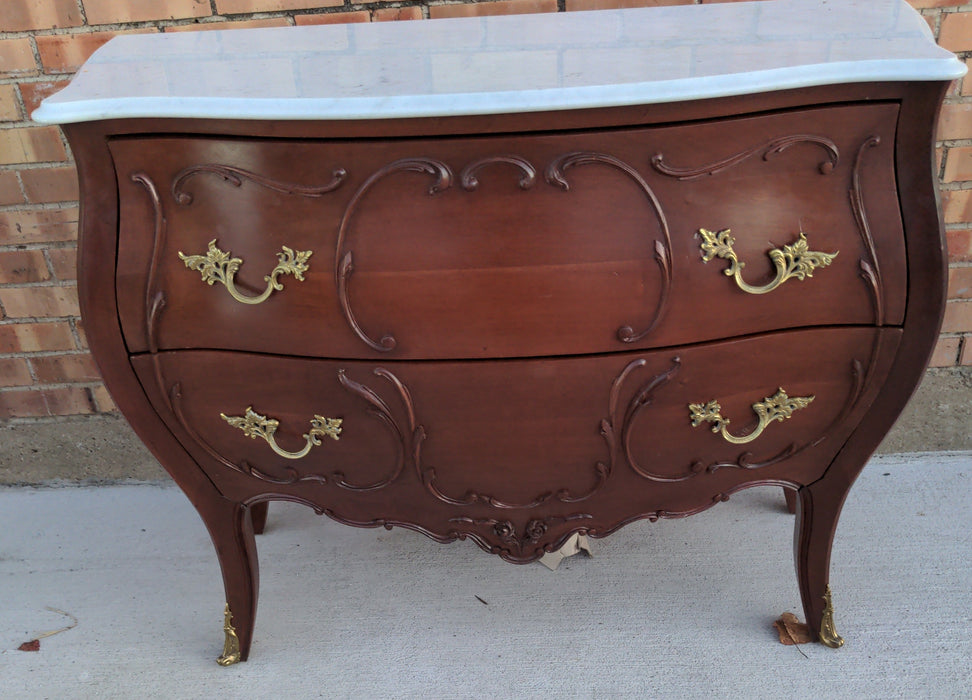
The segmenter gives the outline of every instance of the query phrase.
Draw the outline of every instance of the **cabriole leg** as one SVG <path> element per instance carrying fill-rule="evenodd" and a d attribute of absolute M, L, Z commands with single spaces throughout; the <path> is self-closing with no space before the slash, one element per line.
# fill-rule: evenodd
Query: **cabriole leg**
<path fill-rule="evenodd" d="M 224 651 L 218 660 L 219 665 L 228 666 L 247 659 L 252 638 L 256 612 L 259 583 L 258 567 L 251 509 L 238 503 L 222 499 L 201 513 L 216 549 L 223 577 L 226 597 L 226 607 L 224 613 Z"/>
<path fill-rule="evenodd" d="M 268 511 L 269 501 L 263 501 L 250 506 L 250 510 L 254 533 L 257 535 L 263 534 L 268 516 Z"/>
<path fill-rule="evenodd" d="M 808 625 L 812 631 L 823 644 L 835 648 L 842 646 L 845 641 L 837 634 L 834 624 L 829 579 L 831 548 L 841 508 L 849 487 L 839 483 L 835 484 L 823 480 L 800 489 L 798 493 L 795 538 L 795 554 L 797 575 L 804 609 Z"/>

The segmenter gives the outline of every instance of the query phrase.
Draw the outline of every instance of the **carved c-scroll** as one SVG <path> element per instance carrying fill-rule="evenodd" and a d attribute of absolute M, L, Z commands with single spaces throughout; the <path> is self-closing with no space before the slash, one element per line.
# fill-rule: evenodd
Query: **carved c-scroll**
<path fill-rule="evenodd" d="M 351 307 L 349 287 L 350 279 L 354 269 L 352 250 L 345 250 L 349 224 L 361 200 L 376 183 L 392 174 L 402 172 L 417 172 L 432 175 L 434 180 L 428 191 L 429 195 L 434 195 L 451 187 L 453 176 L 451 171 L 445 163 L 431 158 L 405 158 L 393 162 L 373 173 L 356 191 L 347 206 L 341 222 L 337 238 L 335 260 L 335 282 L 342 311 L 348 323 L 356 335 L 371 348 L 379 352 L 388 352 L 396 348 L 397 342 L 392 334 L 385 334 L 377 341 L 367 334 L 358 322 Z"/>
<path fill-rule="evenodd" d="M 157 288 L 157 275 L 162 250 L 165 244 L 167 223 L 163 212 L 162 205 L 158 190 L 152 178 L 144 172 L 137 172 L 130 175 L 131 180 L 139 184 L 146 190 L 153 208 L 153 246 L 148 275 L 146 281 L 144 304 L 146 325 L 147 341 L 149 352 L 153 354 L 157 353 L 157 327 L 158 319 L 166 303 L 165 292 Z"/>
<path fill-rule="evenodd" d="M 530 189 L 536 183 L 536 171 L 533 165 L 525 159 L 515 155 L 502 155 L 482 158 L 467 165 L 460 174 L 460 181 L 464 190 L 471 191 L 476 190 L 479 184 L 477 173 L 485 167 L 492 164 L 505 163 L 518 168 L 521 172 L 519 187 L 524 190 Z"/>
<path fill-rule="evenodd" d="M 645 194 L 660 225 L 663 238 L 654 242 L 655 260 L 662 273 L 662 291 L 652 320 L 644 330 L 636 332 L 630 324 L 620 327 L 617 332 L 618 339 L 626 344 L 640 341 L 652 332 L 664 315 L 673 279 L 671 238 L 668 223 L 660 203 L 650 186 L 633 166 L 609 154 L 593 152 L 572 152 L 560 156 L 550 163 L 545 172 L 545 177 L 548 183 L 567 191 L 571 188 L 565 176 L 566 170 L 580 165 L 595 164 L 605 165 L 618 169 L 633 180 Z"/>
<path fill-rule="evenodd" d="M 721 160 L 699 166 L 683 168 L 670 166 L 665 162 L 663 153 L 656 153 L 651 160 L 652 167 L 661 174 L 683 181 L 696 179 L 716 174 L 735 166 L 760 153 L 763 160 L 767 161 L 772 157 L 785 151 L 796 144 L 809 143 L 818 146 L 826 152 L 827 158 L 817 166 L 821 174 L 830 174 L 839 164 L 839 149 L 833 141 L 821 136 L 806 134 L 799 134 L 778 138 L 737 153 Z"/>
<path fill-rule="evenodd" d="M 193 200 L 192 194 L 185 191 L 184 186 L 189 179 L 200 174 L 212 174 L 218 176 L 235 187 L 241 187 L 244 180 L 252 182 L 262 187 L 278 192 L 312 198 L 320 197 L 338 188 L 347 177 L 347 171 L 341 167 L 333 169 L 331 181 L 321 186 L 308 186 L 276 180 L 238 167 L 214 163 L 206 163 L 187 167 L 175 175 L 171 189 L 176 202 L 182 205 L 190 205 Z"/>
<path fill-rule="evenodd" d="M 855 159 L 852 176 L 852 186 L 849 192 L 851 207 L 870 260 L 860 259 L 860 276 L 869 286 L 875 313 L 875 324 L 880 327 L 884 325 L 884 286 L 875 244 L 871 232 L 863 197 L 863 192 L 860 180 L 864 153 L 870 148 L 878 146 L 881 142 L 881 138 L 876 135 L 872 135 L 861 144 Z"/>

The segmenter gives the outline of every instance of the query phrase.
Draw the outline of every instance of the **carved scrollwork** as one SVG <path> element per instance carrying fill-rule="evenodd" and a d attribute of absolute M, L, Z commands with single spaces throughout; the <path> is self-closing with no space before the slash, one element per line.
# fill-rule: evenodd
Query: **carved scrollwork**
<path fill-rule="evenodd" d="M 166 223 L 158 190 L 152 178 L 143 172 L 137 172 L 130 175 L 130 179 L 144 188 L 148 194 L 153 210 L 153 245 L 148 274 L 146 281 L 144 303 L 147 343 L 150 352 L 154 354 L 158 351 L 157 338 L 157 327 L 160 316 L 166 304 L 165 292 L 157 288 L 158 270 L 162 251 L 165 245 L 166 233 Z"/>
<path fill-rule="evenodd" d="M 360 397 L 373 407 L 370 414 L 388 428 L 397 441 L 399 449 L 394 467 L 386 477 L 370 484 L 354 484 L 348 481 L 344 473 L 336 471 L 331 474 L 332 480 L 340 487 L 355 491 L 371 491 L 380 489 L 394 482 L 400 475 L 408 458 L 414 454 L 413 442 L 422 440 L 415 424 L 415 414 L 411 396 L 404 384 L 390 371 L 379 367 L 372 372 L 391 383 L 404 407 L 407 418 L 407 426 L 403 428 L 386 402 L 372 389 L 347 377 L 345 370 L 338 370 L 338 382 L 347 390 Z"/>
<path fill-rule="evenodd" d="M 860 179 L 864 155 L 867 150 L 879 146 L 882 138 L 873 134 L 861 144 L 855 159 L 852 175 L 852 186 L 849 192 L 851 207 L 870 260 L 861 257 L 859 264 L 861 278 L 869 285 L 875 314 L 875 322 L 878 327 L 884 325 L 884 286 L 879 262 L 866 211 Z"/>
<path fill-rule="evenodd" d="M 337 189 L 347 177 L 347 171 L 341 167 L 333 169 L 331 181 L 319 186 L 309 186 L 277 180 L 237 167 L 214 163 L 207 163 L 190 166 L 177 173 L 172 183 L 171 189 L 173 196 L 178 204 L 187 206 L 193 202 L 193 195 L 184 189 L 188 180 L 200 174 L 208 174 L 215 175 L 237 188 L 241 187 L 244 181 L 249 181 L 264 188 L 281 193 L 313 198 L 320 197 Z"/>
<path fill-rule="evenodd" d="M 345 318 L 355 334 L 372 349 L 381 352 L 388 352 L 394 349 L 398 343 L 392 334 L 383 334 L 379 340 L 375 340 L 360 325 L 352 309 L 349 286 L 354 267 L 353 254 L 351 250 L 345 250 L 350 222 L 361 200 L 377 182 L 395 173 L 408 172 L 417 172 L 433 176 L 433 182 L 427 191 L 431 197 L 451 187 L 453 176 L 449 167 L 443 162 L 429 158 L 404 158 L 391 163 L 372 174 L 355 192 L 345 210 L 338 232 L 335 259 L 335 279 L 340 305 Z"/>
<path fill-rule="evenodd" d="M 734 154 L 721 160 L 695 167 L 673 167 L 666 163 L 662 153 L 655 154 L 651 160 L 652 167 L 659 173 L 682 181 L 691 180 L 713 175 L 733 167 L 758 154 L 766 161 L 797 144 L 806 143 L 815 145 L 826 151 L 827 159 L 821 162 L 818 167 L 820 173 L 826 175 L 832 173 L 839 163 L 839 151 L 837 145 L 830 139 L 820 136 L 808 134 L 798 134 L 775 139 Z"/>
<path fill-rule="evenodd" d="M 524 158 L 514 155 L 501 155 L 482 158 L 467 165 L 460 174 L 460 181 L 463 188 L 468 191 L 473 191 L 478 188 L 479 182 L 477 176 L 478 172 L 490 164 L 509 164 L 519 169 L 521 174 L 518 185 L 523 190 L 530 189 L 535 184 L 537 174 L 533 165 Z"/>
<path fill-rule="evenodd" d="M 649 185 L 636 169 L 627 163 L 609 154 L 592 152 L 572 152 L 560 156 L 549 164 L 545 172 L 545 178 L 548 183 L 565 191 L 571 189 L 566 177 L 566 170 L 582 165 L 597 164 L 609 166 L 621 171 L 635 182 L 645 195 L 660 226 L 663 238 L 654 241 L 654 257 L 662 275 L 662 289 L 653 317 L 648 326 L 639 332 L 630 325 L 624 325 L 618 329 L 617 336 L 620 341 L 626 343 L 638 342 L 649 335 L 655 328 L 664 316 L 673 278 L 671 237 L 666 217 L 658 199 Z"/>
<path fill-rule="evenodd" d="M 491 518 L 474 518 L 463 516 L 449 518 L 450 522 L 459 523 L 482 527 L 490 527 L 492 535 L 500 540 L 504 544 L 520 552 L 537 543 L 545 536 L 551 526 L 573 521 L 591 519 L 592 515 L 580 513 L 560 516 L 550 516 L 538 519 L 529 520 L 522 531 L 518 533 L 515 524 L 510 520 L 502 520 Z M 486 545 L 487 549 L 499 553 L 498 549 Z M 468 533 L 476 539 L 481 540 L 478 536 Z"/>
<path fill-rule="evenodd" d="M 646 365 L 646 361 L 641 359 L 630 362 L 613 382 L 609 402 L 609 419 L 602 421 L 601 432 L 608 443 L 613 459 L 616 452 L 620 450 L 629 466 L 641 477 L 658 482 L 679 482 L 696 476 L 698 472 L 695 468 L 683 474 L 673 475 L 665 475 L 657 473 L 642 465 L 636 460 L 631 449 L 632 426 L 639 413 L 653 402 L 656 391 L 669 382 L 677 373 L 682 365 L 679 357 L 674 357 L 669 369 L 653 377 L 642 385 L 633 395 L 622 414 L 619 406 L 621 393 L 630 376 L 638 369 Z"/>

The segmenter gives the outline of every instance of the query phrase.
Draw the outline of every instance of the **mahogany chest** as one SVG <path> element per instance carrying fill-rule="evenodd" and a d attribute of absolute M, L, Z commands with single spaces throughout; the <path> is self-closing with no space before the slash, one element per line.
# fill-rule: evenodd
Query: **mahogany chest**
<path fill-rule="evenodd" d="M 64 124 L 80 172 L 83 208 L 79 281 L 85 327 L 93 354 L 120 409 L 198 509 L 214 540 L 227 589 L 225 664 L 247 658 L 254 625 L 258 580 L 254 538 L 271 500 L 297 501 L 348 525 L 412 528 L 442 542 L 467 538 L 511 563 L 532 562 L 577 532 L 600 538 L 635 520 L 688 517 L 756 484 L 778 484 L 795 496 L 797 573 L 809 626 L 827 644 L 839 646 L 829 598 L 829 550 L 844 496 L 918 383 L 936 339 L 944 302 L 945 262 L 932 164 L 934 123 L 945 87 L 965 68 L 931 41 L 925 22 L 902 1 L 779 0 L 771 2 L 414 23 L 119 37 L 98 52 L 68 89 L 46 102 L 34 118 Z"/>

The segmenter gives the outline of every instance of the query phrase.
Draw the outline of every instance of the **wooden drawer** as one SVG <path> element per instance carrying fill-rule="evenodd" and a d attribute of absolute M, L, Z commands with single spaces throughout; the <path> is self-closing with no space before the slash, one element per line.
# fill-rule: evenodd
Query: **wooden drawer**
<path fill-rule="evenodd" d="M 872 398 L 871 374 L 884 372 L 897 345 L 899 331 L 858 328 L 799 331 L 679 349 L 578 358 L 469 362 L 375 363 L 284 358 L 213 351 L 172 352 L 133 357 L 135 368 L 161 415 L 224 493 L 243 500 L 258 494 L 276 494 L 310 503 L 355 524 L 392 521 L 447 539 L 459 531 L 504 550 L 507 558 L 520 561 L 540 555 L 533 541 L 514 545 L 491 536 L 486 521 L 511 522 L 520 533 L 529 520 L 562 518 L 540 544 L 549 544 L 583 519 L 583 527 L 605 534 L 636 514 L 675 513 L 704 508 L 751 481 L 809 483 L 820 477 Z M 754 404 L 778 402 L 781 387 L 793 401 L 791 418 L 758 426 Z M 724 431 L 735 439 L 758 435 L 750 442 L 732 443 L 708 421 L 693 427 L 691 403 L 731 420 Z M 291 457 L 277 456 L 266 439 L 246 435 L 269 429 L 257 416 L 278 421 L 272 440 Z M 319 417 L 319 446 L 309 437 L 315 415 Z"/>
<path fill-rule="evenodd" d="M 334 141 L 172 137 L 118 138 L 111 142 L 120 195 L 120 237 L 117 276 L 119 309 L 129 350 L 211 348 L 322 357 L 421 359 L 555 356 L 660 347 L 810 325 L 895 324 L 902 322 L 905 283 L 904 240 L 895 193 L 893 147 L 897 105 L 872 104 L 796 111 L 667 127 L 470 138 Z M 197 267 L 219 268 L 220 260 L 204 261 L 209 242 L 239 263 L 233 280 L 241 296 L 258 296 L 284 248 L 311 252 L 302 281 L 285 272 L 276 279 L 282 287 L 260 304 L 241 304 L 222 283 L 204 283 L 202 270 L 189 269 L 180 252 Z M 787 253 L 803 233 L 809 250 L 838 255 L 828 263 L 819 257 L 804 271 Z M 726 273 L 735 254 L 743 285 L 764 288 L 782 268 L 791 277 L 769 293 L 751 293 Z M 707 263 L 702 229 L 712 232 Z"/>

